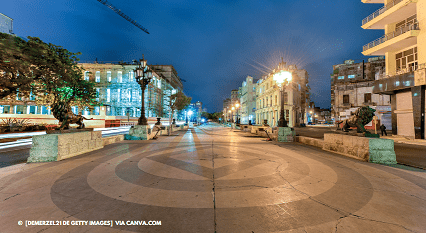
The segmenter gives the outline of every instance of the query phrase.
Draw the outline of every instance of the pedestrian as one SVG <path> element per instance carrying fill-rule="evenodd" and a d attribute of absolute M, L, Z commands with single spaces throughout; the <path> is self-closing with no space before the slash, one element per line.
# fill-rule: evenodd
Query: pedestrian
<path fill-rule="evenodd" d="M 380 127 L 381 132 L 382 136 L 385 134 L 387 136 L 386 128 L 383 123 Z"/>

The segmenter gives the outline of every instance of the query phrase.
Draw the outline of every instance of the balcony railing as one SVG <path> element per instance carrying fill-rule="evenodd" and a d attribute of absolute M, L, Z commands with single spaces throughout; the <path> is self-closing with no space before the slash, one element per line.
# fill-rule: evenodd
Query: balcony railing
<path fill-rule="evenodd" d="M 387 73 L 382 73 L 377 76 L 376 80 L 379 80 L 392 77 L 394 76 L 401 75 L 407 73 L 413 72 L 420 69 L 425 69 L 426 67 L 426 63 L 423 63 L 419 65 L 416 65 L 402 69 L 398 70 L 397 71 L 386 74 Z"/>
<path fill-rule="evenodd" d="M 416 24 L 411 24 L 404 27 L 401 27 L 392 32 L 385 35 L 363 46 L 363 51 L 365 51 L 376 46 L 381 44 L 389 40 L 405 33 L 412 30 L 419 30 L 419 26 L 418 23 L 414 23 Z"/>
<path fill-rule="evenodd" d="M 403 0 L 394 0 L 389 3 L 376 11 L 364 19 L 363 18 L 362 25 L 363 25 L 367 23 L 377 17 L 383 13 L 387 10 L 391 8 L 402 1 Z"/>

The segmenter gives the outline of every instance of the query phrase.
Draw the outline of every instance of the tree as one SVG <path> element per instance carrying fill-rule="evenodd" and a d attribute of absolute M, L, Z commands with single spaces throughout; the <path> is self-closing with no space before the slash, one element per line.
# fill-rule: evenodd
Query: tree
<path fill-rule="evenodd" d="M 14 37 L 8 34 L 0 33 L 0 72 L 0 99 L 18 94 L 21 96 L 28 96 L 31 92 L 38 100 L 38 102 L 51 105 L 52 110 L 57 109 L 61 109 L 69 113 L 71 104 L 83 106 L 92 106 L 98 104 L 95 100 L 96 96 L 95 83 L 83 80 L 83 69 L 77 66 L 78 59 L 76 56 L 82 53 L 72 53 L 58 45 L 48 44 L 36 37 L 29 37 L 28 43 L 18 37 Z M 60 108 L 55 108 L 55 106 L 63 106 Z"/>
<path fill-rule="evenodd" d="M 183 92 L 179 91 L 176 93 L 171 95 L 170 98 L 169 107 L 171 112 L 169 120 L 169 128 L 168 135 L 170 135 L 172 131 L 172 121 L 175 111 L 180 111 L 186 108 L 191 102 L 192 98 L 184 95 Z"/>
<path fill-rule="evenodd" d="M 210 114 L 207 112 L 202 112 L 201 115 L 202 118 L 211 119 L 211 114 Z"/>

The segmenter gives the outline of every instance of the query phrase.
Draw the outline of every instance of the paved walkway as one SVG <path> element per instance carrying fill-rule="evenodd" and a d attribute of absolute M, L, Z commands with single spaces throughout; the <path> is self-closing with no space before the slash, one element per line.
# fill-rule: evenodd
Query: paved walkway
<path fill-rule="evenodd" d="M 362 162 L 296 143 L 275 143 L 222 127 L 204 126 L 182 132 L 177 136 L 161 137 L 156 141 L 125 141 L 107 146 L 103 149 L 58 162 L 20 165 L 0 169 L 0 220 L 1 232 L 200 232 L 276 232 L 280 231 L 309 232 L 425 232 L 426 225 L 426 172 L 418 170 L 409 170 L 405 167 L 390 167 Z M 27 223 L 62 224 L 53 226 L 34 226 Z M 161 225 L 142 225 L 144 220 L 146 224 L 159 223 L 149 221 L 161 221 Z M 30 221 L 54 221 L 50 222 L 34 222 Z"/>

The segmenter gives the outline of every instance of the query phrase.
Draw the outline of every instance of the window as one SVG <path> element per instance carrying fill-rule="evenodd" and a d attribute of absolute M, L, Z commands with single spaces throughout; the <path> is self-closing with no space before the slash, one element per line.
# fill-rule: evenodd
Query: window
<path fill-rule="evenodd" d="M 111 71 L 107 71 L 107 81 L 110 82 L 111 82 Z"/>
<path fill-rule="evenodd" d="M 365 93 L 364 96 L 364 102 L 367 103 L 371 103 L 371 93 Z"/>
<path fill-rule="evenodd" d="M 409 70 L 407 71 L 412 71 L 417 69 L 418 60 L 417 47 L 415 47 L 396 54 L 396 71 L 398 71 L 403 70 L 408 68 Z"/>
<path fill-rule="evenodd" d="M 349 95 L 343 95 L 343 102 L 344 104 L 348 104 L 349 102 Z"/>
<path fill-rule="evenodd" d="M 275 95 L 275 105 L 278 105 L 277 99 L 277 95 Z"/>
<path fill-rule="evenodd" d="M 122 90 L 118 89 L 117 90 L 117 102 L 120 102 L 120 91 Z"/>
<path fill-rule="evenodd" d="M 134 72 L 133 71 L 129 71 L 129 82 L 133 82 L 134 76 Z"/>
<path fill-rule="evenodd" d="M 100 82 L 100 71 L 96 71 L 95 82 Z"/>
<path fill-rule="evenodd" d="M 270 97 L 270 106 L 274 105 L 273 104 L 272 94 Z"/>
<path fill-rule="evenodd" d="M 89 81 L 89 71 L 85 71 L 84 74 L 84 79 L 85 81 Z"/>
<path fill-rule="evenodd" d="M 160 90 L 161 88 L 161 80 L 158 80 L 157 82 L 157 86 Z"/>
<path fill-rule="evenodd" d="M 284 92 L 284 104 L 287 104 L 288 102 L 288 93 L 286 92 Z"/>
<path fill-rule="evenodd" d="M 348 78 L 351 79 L 355 78 L 355 75 L 348 75 Z"/>
<path fill-rule="evenodd" d="M 107 102 L 110 102 L 111 101 L 111 97 L 110 99 L 111 96 L 110 95 L 110 90 L 108 87 L 107 92 Z"/>
<path fill-rule="evenodd" d="M 96 101 L 99 101 L 99 93 L 100 89 L 98 88 L 96 88 L 96 97 L 97 95 Z"/>
<path fill-rule="evenodd" d="M 117 74 L 118 82 L 121 83 L 122 83 L 122 71 L 118 71 Z"/>
<path fill-rule="evenodd" d="M 267 96 L 266 99 L 266 107 L 268 107 L 268 102 L 269 104 L 268 98 Z"/>
<path fill-rule="evenodd" d="M 340 80 L 344 79 L 344 76 L 338 76 L 339 81 Z"/>

